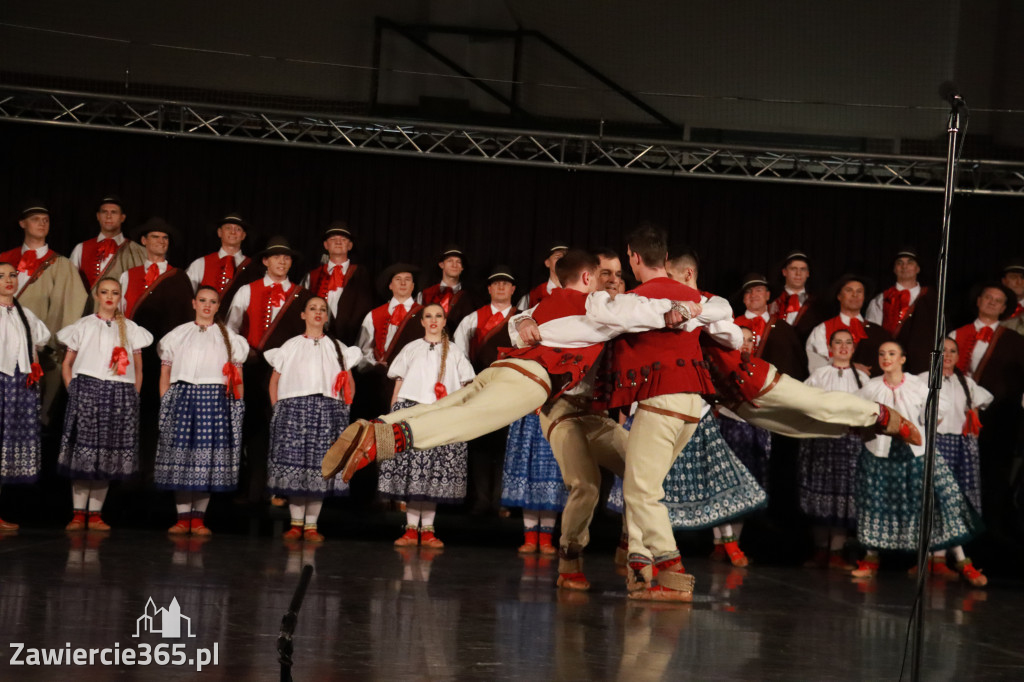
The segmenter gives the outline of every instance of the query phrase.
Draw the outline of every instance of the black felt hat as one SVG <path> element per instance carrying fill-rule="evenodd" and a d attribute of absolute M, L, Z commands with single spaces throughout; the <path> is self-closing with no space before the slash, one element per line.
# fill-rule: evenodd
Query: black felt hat
<path fill-rule="evenodd" d="M 166 221 L 159 217 L 151 217 L 142 224 L 133 229 L 131 233 L 131 238 L 136 241 L 140 241 L 142 237 L 147 235 L 152 232 L 161 232 L 167 234 L 173 244 L 177 242 L 182 238 L 180 232 Z"/>
<path fill-rule="evenodd" d="M 276 255 L 289 255 L 295 260 L 301 259 L 301 253 L 293 249 L 285 236 L 277 235 L 269 239 L 264 249 L 258 253 L 256 257 L 260 259 Z"/>
<path fill-rule="evenodd" d="M 763 274 L 751 272 L 744 277 L 743 283 L 740 288 L 740 293 L 745 294 L 747 290 L 755 286 L 764 286 L 770 289 L 767 279 Z"/>
<path fill-rule="evenodd" d="M 913 259 L 919 263 L 918 249 L 915 246 L 905 245 L 897 251 L 894 257 L 894 261 L 904 257 L 908 257 Z"/>
<path fill-rule="evenodd" d="M 516 282 L 514 275 L 511 268 L 503 264 L 499 264 L 494 267 L 487 278 L 488 285 L 489 284 L 496 281 L 506 281 L 515 284 Z"/>
<path fill-rule="evenodd" d="M 99 211 L 102 206 L 106 204 L 115 204 L 120 208 L 122 212 L 126 212 L 124 203 L 123 202 L 118 195 L 110 193 L 111 194 L 106 194 L 101 198 L 97 204 L 97 211 Z"/>
<path fill-rule="evenodd" d="M 250 227 L 249 223 L 243 218 L 239 212 L 233 211 L 227 213 L 218 221 L 217 226 L 218 228 L 226 224 L 234 224 L 239 226 L 248 231 Z"/>
<path fill-rule="evenodd" d="M 873 281 L 869 278 L 860 274 L 851 272 L 844 274 L 836 280 L 832 288 L 832 298 L 835 299 L 846 284 L 852 281 L 860 282 L 864 288 L 864 300 L 865 306 L 870 299 L 873 292 Z"/>
<path fill-rule="evenodd" d="M 354 237 L 346 221 L 344 220 L 334 220 L 326 227 L 322 235 L 324 241 L 333 236 L 342 236 L 347 238 L 351 241 L 354 241 Z"/>
<path fill-rule="evenodd" d="M 810 259 L 805 251 L 798 249 L 793 249 L 785 257 L 782 264 L 783 268 L 787 266 L 794 260 L 801 260 L 810 265 Z"/>
<path fill-rule="evenodd" d="M 441 251 L 438 258 L 438 262 L 441 262 L 450 257 L 458 257 L 464 261 L 465 261 L 465 256 L 461 248 L 457 244 L 451 243 L 445 246 Z"/>
<path fill-rule="evenodd" d="M 544 258 L 547 259 L 550 255 L 556 251 L 567 251 L 571 248 L 567 240 L 556 240 L 551 241 L 544 252 Z"/>
<path fill-rule="evenodd" d="M 414 281 L 414 290 L 417 276 L 420 270 L 418 266 L 407 263 L 399 262 L 392 265 L 386 268 L 378 275 L 376 284 L 377 284 L 378 293 L 385 298 L 391 298 L 389 286 L 395 275 L 405 272 L 412 274 Z"/>
<path fill-rule="evenodd" d="M 1001 274 L 1003 275 L 1011 273 L 1017 273 L 1024 274 L 1024 258 L 1014 258 L 1007 261 L 1001 270 Z"/>
<path fill-rule="evenodd" d="M 40 214 L 49 215 L 50 212 L 43 202 L 36 200 L 31 200 L 33 201 L 26 202 L 19 216 L 19 220 L 23 220 L 33 215 Z"/>

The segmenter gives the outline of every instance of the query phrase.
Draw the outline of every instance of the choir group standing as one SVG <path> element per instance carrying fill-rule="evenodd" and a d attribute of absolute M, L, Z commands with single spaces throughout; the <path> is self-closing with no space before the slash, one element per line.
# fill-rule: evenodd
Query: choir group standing
<path fill-rule="evenodd" d="M 61 382 L 68 392 L 57 470 L 72 479 L 72 530 L 109 531 L 101 513 L 109 482 L 148 472 L 158 489 L 173 490 L 179 516 L 170 533 L 210 534 L 203 520 L 212 492 L 234 490 L 244 479 L 254 500 L 266 492 L 287 498 L 292 518 L 287 539 L 322 542 L 316 523 L 324 497 L 347 494 L 347 484 L 321 476 L 321 457 L 350 424 L 350 412 L 411 414 L 458 391 L 500 360 L 498 349 L 523 343 L 518 322 L 536 321 L 539 303 L 564 300 L 559 264 L 569 245 L 556 242 L 544 254 L 549 279 L 512 304 L 516 281 L 509 268 L 498 265 L 487 278 L 490 302 L 478 308 L 461 281 L 464 253 L 452 245 L 438 257 L 442 281 L 415 296 L 417 268 L 400 262 L 381 273 L 376 286 L 391 299 L 376 308 L 370 272 L 348 259 L 355 238 L 345 222 L 332 223 L 323 233 L 324 259 L 296 285 L 288 277 L 299 254 L 277 236 L 254 259 L 241 252 L 248 225 L 239 214 L 226 214 L 217 224 L 221 248 L 181 270 L 167 264 L 166 253 L 180 235 L 159 218 L 146 222 L 128 239 L 120 232 L 126 217 L 121 200 L 108 195 L 97 207 L 100 236 L 77 245 L 68 260 L 48 248 L 49 212 L 35 202 L 20 215 L 25 244 L 0 255 L 0 394 L 3 484 L 33 482 L 40 471 L 40 424 L 49 426 Z M 648 435 L 667 410 L 635 386 L 682 356 L 652 343 L 633 364 L 621 362 L 639 347 L 603 337 L 567 358 L 551 378 L 597 368 L 603 341 L 622 373 L 595 404 L 582 374 L 560 394 L 549 380 L 547 407 L 474 432 L 471 444 L 415 434 L 395 418 L 386 433 L 395 455 L 379 462 L 378 492 L 405 503 L 407 528 L 396 543 L 441 547 L 433 526 L 436 504 L 462 501 L 469 489 L 482 510 L 501 502 L 524 510 L 525 551 L 560 552 L 565 565 L 559 584 L 585 586 L 578 559 L 597 497 L 592 471 L 600 464 L 623 477 L 624 534 L 623 551 L 642 583 L 646 564 L 675 573 L 678 554 L 656 518 L 666 506 L 674 528 L 714 528 L 716 556 L 746 565 L 738 543 L 743 516 L 765 505 L 772 438 L 766 429 L 799 438 L 799 506 L 813 521 L 817 553 L 810 563 L 848 569 L 841 551 L 854 528 L 869 553 L 853 573 L 873 576 L 879 549 L 913 549 L 917 520 L 907 515 L 921 480 L 920 447 L 885 434 L 863 439 L 845 424 L 837 431 L 777 413 L 801 401 L 791 383 L 866 397 L 882 424 L 889 412 L 922 427 L 930 334 L 936 316 L 934 293 L 917 283 L 917 253 L 905 248 L 895 255 L 896 284 L 864 305 L 866 281 L 858 275 L 843 276 L 835 287 L 840 314 L 830 318 L 807 289 L 809 257 L 794 251 L 783 264 L 784 290 L 772 301 L 767 278 L 751 273 L 741 287 L 743 314 L 710 316 L 685 308 L 687 324 L 712 358 L 744 343 L 735 370 L 778 377 L 757 396 L 734 384 L 715 408 L 698 402 L 679 413 L 692 414 L 655 466 L 650 454 L 629 456 L 635 433 L 617 443 L 620 458 L 593 455 L 593 462 L 569 455 L 561 423 L 606 405 L 640 423 L 633 430 Z M 977 321 L 957 329 L 946 342 L 936 485 L 939 504 L 933 571 L 947 571 L 942 552 L 951 547 L 959 571 L 976 585 L 985 582 L 960 547 L 977 529 L 982 500 L 1005 515 L 1024 375 L 1024 263 L 1005 267 L 1001 281 L 980 288 Z M 685 301 L 671 280 L 694 292 L 697 258 L 685 254 L 656 271 L 628 251 L 644 299 Z M 614 300 L 624 290 L 618 255 L 601 251 L 587 285 Z M 699 371 L 675 378 L 677 395 L 713 392 Z M 596 421 L 580 437 L 596 443 L 615 429 Z M 714 310 L 723 300 L 704 292 L 691 300 L 699 309 Z M 560 551 L 551 540 L 558 513 L 565 506 Z M 158 416 L 156 428 L 139 427 L 139 411 Z M 644 340 L 644 328 L 617 331 Z M 993 461 L 980 468 L 979 450 Z M 570 337 L 558 345 L 581 349 Z M 18 526 L 0 520 L 0 531 Z"/>

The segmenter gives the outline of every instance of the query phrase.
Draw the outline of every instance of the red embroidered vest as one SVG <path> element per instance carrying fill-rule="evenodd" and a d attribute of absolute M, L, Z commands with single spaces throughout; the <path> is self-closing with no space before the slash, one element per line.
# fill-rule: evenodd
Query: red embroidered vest
<path fill-rule="evenodd" d="M 371 319 L 374 330 L 373 338 L 375 359 L 380 360 L 383 358 L 388 349 L 385 345 L 390 324 L 391 313 L 389 313 L 388 308 L 389 304 L 385 304 L 376 308 L 371 311 Z M 414 302 L 402 321 L 419 311 L 422 307 Z M 396 334 L 392 341 L 397 337 L 397 331 Z"/>
<path fill-rule="evenodd" d="M 692 332 L 667 328 L 635 334 L 622 335 L 611 342 L 611 355 L 610 372 L 605 378 L 605 396 L 610 392 L 609 407 L 629 406 L 632 402 L 662 395 L 681 393 L 709 393 L 714 389 L 704 363 L 699 343 L 699 331 Z M 642 284 L 631 292 L 648 298 L 699 302 L 700 295 L 698 291 L 666 277 L 659 277 Z"/>
<path fill-rule="evenodd" d="M 128 279 L 126 290 L 123 295 L 125 300 L 125 315 L 128 319 L 132 319 L 135 311 L 135 306 L 139 299 L 148 288 L 145 282 L 145 277 L 146 265 L 132 267 L 127 271 Z M 176 269 L 169 265 L 163 274 L 172 274 Z"/>
<path fill-rule="evenodd" d="M 529 298 L 529 306 L 532 307 L 537 305 L 546 298 L 551 295 L 547 291 L 548 280 L 537 286 L 530 291 Z M 557 288 L 552 291 L 552 293 L 557 290 Z"/>
<path fill-rule="evenodd" d="M 473 337 L 470 342 L 470 357 L 474 358 L 479 348 L 484 342 L 491 331 L 499 324 L 507 323 L 510 316 L 517 313 L 517 309 L 513 306 L 502 313 L 498 313 L 501 317 L 497 324 L 489 328 L 487 326 L 492 318 L 491 306 L 488 305 L 481 308 L 476 311 L 476 327 Z"/>
<path fill-rule="evenodd" d="M 271 308 L 269 304 L 270 287 L 266 285 L 262 278 L 249 284 L 250 290 L 250 301 L 246 312 L 248 325 L 247 323 L 246 337 L 251 347 L 257 348 L 263 336 L 271 324 Z M 287 289 L 282 285 L 285 301 L 295 287 L 291 282 L 287 282 Z"/>
<path fill-rule="evenodd" d="M 99 243 L 99 237 L 95 237 L 82 243 L 81 270 L 85 277 L 90 288 L 94 286 L 102 273 L 103 269 L 98 247 Z M 128 241 L 127 239 L 115 249 L 114 254 Z"/>
<path fill-rule="evenodd" d="M 222 295 L 232 281 L 233 277 L 228 277 L 223 266 L 222 260 L 218 255 L 218 251 L 204 256 L 204 262 L 203 277 L 199 286 L 208 286 L 214 288 Z M 235 273 L 237 274 L 238 270 L 246 266 L 251 262 L 251 258 L 245 257 L 242 262 L 236 265 Z"/>
<path fill-rule="evenodd" d="M 519 349 L 503 349 L 499 357 L 509 357 L 539 362 L 551 376 L 569 374 L 569 381 L 549 398 L 553 400 L 580 382 L 596 361 L 605 345 L 600 343 L 580 348 L 558 348 L 540 345 Z M 585 315 L 587 294 L 575 290 L 559 288 L 543 299 L 534 312 L 533 319 L 540 325 L 564 317 Z"/>

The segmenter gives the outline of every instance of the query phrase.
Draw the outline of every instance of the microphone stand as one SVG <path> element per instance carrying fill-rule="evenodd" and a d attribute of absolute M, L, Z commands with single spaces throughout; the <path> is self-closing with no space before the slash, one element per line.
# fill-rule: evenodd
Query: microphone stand
<path fill-rule="evenodd" d="M 957 165 L 962 144 L 961 125 L 961 113 L 967 113 L 966 105 L 960 95 L 952 95 L 948 127 L 948 142 L 940 248 L 937 271 L 937 317 L 933 349 L 930 355 L 929 390 L 926 405 L 924 471 L 917 560 L 917 587 L 910 625 L 913 632 L 911 670 L 911 680 L 918 682 L 921 678 L 921 667 L 923 651 L 924 595 L 927 578 L 927 565 L 934 515 L 934 479 L 939 399 L 943 376 L 942 369 L 944 340 L 946 335 L 944 309 L 946 300 L 951 211 L 958 169 Z"/>

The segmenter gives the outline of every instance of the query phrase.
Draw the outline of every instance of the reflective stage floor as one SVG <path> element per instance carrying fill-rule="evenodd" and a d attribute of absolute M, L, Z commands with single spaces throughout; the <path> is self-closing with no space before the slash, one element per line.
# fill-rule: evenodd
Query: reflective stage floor
<path fill-rule="evenodd" d="M 173 540 L 160 532 L 117 528 L 107 537 L 35 529 L 0 538 L 0 680 L 141 679 L 278 680 L 276 637 L 304 563 L 316 567 L 295 631 L 294 680 L 768 680 L 897 680 L 900 671 L 913 583 L 902 570 L 884 571 L 874 583 L 854 584 L 846 575 L 793 567 L 755 566 L 741 570 L 686 556 L 686 568 L 698 577 L 693 606 L 647 606 L 626 602 L 623 580 L 604 549 L 591 555 L 586 569 L 595 589 L 587 594 L 560 592 L 553 587 L 557 563 L 535 556 L 519 557 L 513 548 L 452 543 L 442 551 L 397 550 L 387 541 L 329 539 L 323 546 L 289 546 L 265 532 L 251 536 L 223 533 L 205 540 Z M 959 583 L 931 585 L 928 590 L 925 680 L 1024 679 L 1021 624 L 1023 585 L 998 578 L 983 591 Z M 187 665 L 101 666 L 98 651 L 91 666 L 15 666 L 11 660 L 73 651 L 106 648 L 108 658 L 131 648 L 139 661 L 164 643 L 164 654 Z M 216 646 L 217 659 L 198 673 L 192 663 Z M 181 637 L 166 637 L 177 624 Z"/>

